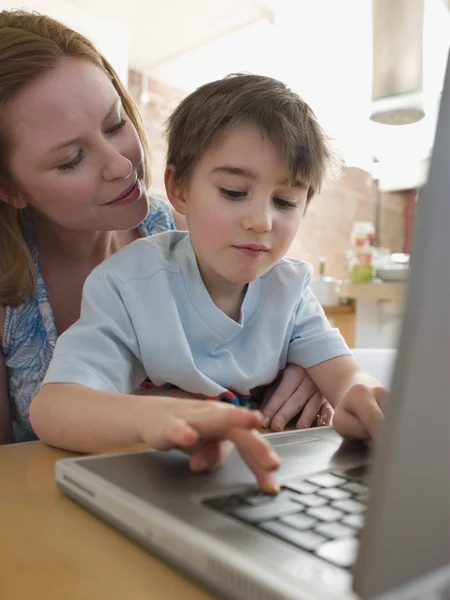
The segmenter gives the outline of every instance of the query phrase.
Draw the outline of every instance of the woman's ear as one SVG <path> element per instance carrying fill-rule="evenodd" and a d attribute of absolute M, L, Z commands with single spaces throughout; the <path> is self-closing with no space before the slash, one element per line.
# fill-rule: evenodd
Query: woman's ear
<path fill-rule="evenodd" d="M 187 207 L 186 198 L 185 200 L 183 183 L 175 178 L 175 165 L 167 165 L 165 172 L 164 179 L 167 197 L 175 210 L 182 215 L 186 215 Z"/>
<path fill-rule="evenodd" d="M 0 184 L 0 201 L 13 207 L 17 209 L 24 209 L 27 205 L 24 199 L 20 195 L 14 196 L 8 194 L 5 187 Z"/>

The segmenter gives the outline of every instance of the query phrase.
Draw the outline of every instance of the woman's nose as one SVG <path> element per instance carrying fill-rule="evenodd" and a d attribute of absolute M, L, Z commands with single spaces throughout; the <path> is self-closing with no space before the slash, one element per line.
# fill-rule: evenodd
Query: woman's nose
<path fill-rule="evenodd" d="M 110 181 L 117 179 L 126 179 L 131 176 L 133 169 L 133 163 L 119 152 L 115 150 L 109 152 L 103 168 L 103 176 L 105 180 Z"/>

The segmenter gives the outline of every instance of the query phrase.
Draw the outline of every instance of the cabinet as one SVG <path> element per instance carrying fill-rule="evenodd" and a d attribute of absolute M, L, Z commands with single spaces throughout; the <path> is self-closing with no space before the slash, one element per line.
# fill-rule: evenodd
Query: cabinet
<path fill-rule="evenodd" d="M 355 345 L 355 308 L 353 304 L 346 306 L 337 306 L 323 307 L 325 313 L 331 325 L 339 329 L 347 344 L 352 349 Z"/>

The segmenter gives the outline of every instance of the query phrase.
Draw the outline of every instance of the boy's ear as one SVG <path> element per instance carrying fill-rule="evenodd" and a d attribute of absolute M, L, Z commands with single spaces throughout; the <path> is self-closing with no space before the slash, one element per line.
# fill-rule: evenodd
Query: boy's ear
<path fill-rule="evenodd" d="M 8 194 L 5 187 L 0 184 L 0 201 L 12 206 L 17 209 L 22 209 L 27 206 L 26 202 L 19 196 L 12 196 Z"/>
<path fill-rule="evenodd" d="M 175 210 L 182 215 L 186 215 L 187 204 L 184 195 L 183 185 L 181 181 L 175 179 L 175 165 L 167 165 L 165 172 L 164 179 L 167 197 Z"/>

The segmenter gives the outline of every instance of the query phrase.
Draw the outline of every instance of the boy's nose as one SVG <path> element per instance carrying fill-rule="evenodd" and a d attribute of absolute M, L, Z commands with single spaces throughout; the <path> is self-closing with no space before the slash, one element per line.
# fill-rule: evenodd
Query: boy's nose
<path fill-rule="evenodd" d="M 263 233 L 271 230 L 272 226 L 272 215 L 270 210 L 266 207 L 260 207 L 258 208 L 253 206 L 249 210 L 243 219 L 243 225 L 244 229 L 249 230 L 255 231 L 259 233 Z"/>

